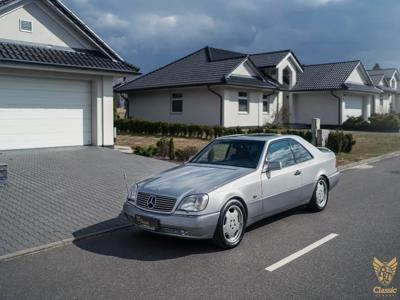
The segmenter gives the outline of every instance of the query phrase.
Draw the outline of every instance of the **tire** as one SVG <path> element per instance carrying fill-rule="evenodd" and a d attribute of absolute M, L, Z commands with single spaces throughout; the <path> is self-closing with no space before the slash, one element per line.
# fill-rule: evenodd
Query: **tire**
<path fill-rule="evenodd" d="M 321 176 L 318 180 L 316 185 L 314 191 L 313 195 L 308 205 L 308 207 L 311 211 L 318 212 L 323 211 L 326 207 L 328 202 L 329 196 L 329 186 L 326 178 Z"/>
<path fill-rule="evenodd" d="M 223 249 L 230 249 L 236 247 L 241 241 L 243 237 L 245 232 L 246 216 L 245 210 L 241 202 L 235 199 L 232 199 L 227 202 L 221 210 L 220 216 L 218 222 L 214 235 L 213 240 L 214 244 Z"/>

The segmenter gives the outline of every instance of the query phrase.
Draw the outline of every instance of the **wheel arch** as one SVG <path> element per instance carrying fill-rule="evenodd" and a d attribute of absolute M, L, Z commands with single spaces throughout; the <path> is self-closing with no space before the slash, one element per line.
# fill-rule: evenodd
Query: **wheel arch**
<path fill-rule="evenodd" d="M 248 216 L 248 208 L 243 198 L 239 196 L 232 196 L 226 200 L 223 206 L 224 208 L 225 206 L 228 202 L 232 200 L 236 200 L 240 202 L 243 206 L 245 211 L 244 210 L 246 221 L 247 224 Z"/>

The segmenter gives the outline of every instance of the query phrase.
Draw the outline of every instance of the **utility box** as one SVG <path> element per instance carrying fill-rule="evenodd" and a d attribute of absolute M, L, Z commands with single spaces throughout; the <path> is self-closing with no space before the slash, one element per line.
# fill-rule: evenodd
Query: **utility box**
<path fill-rule="evenodd" d="M 1 164 L 0 162 L 0 186 L 5 185 L 7 182 L 8 175 L 7 172 L 8 165 L 6 164 Z"/>

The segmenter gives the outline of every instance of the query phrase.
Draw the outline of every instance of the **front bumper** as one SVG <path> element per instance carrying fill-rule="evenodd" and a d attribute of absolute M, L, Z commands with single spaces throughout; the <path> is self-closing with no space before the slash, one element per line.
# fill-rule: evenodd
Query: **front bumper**
<path fill-rule="evenodd" d="M 125 202 L 123 209 L 124 214 L 130 222 L 135 223 L 135 216 L 136 214 L 147 217 L 158 219 L 160 224 L 159 228 L 155 230 L 150 230 L 146 227 L 135 224 L 140 228 L 156 233 L 180 237 L 195 239 L 209 239 L 213 237 L 219 218 L 219 212 L 203 215 L 183 215 L 171 214 L 169 215 L 146 211 L 136 207 L 133 203 Z"/>
<path fill-rule="evenodd" d="M 329 184 L 329 190 L 333 189 L 337 184 L 339 181 L 340 176 L 340 172 L 336 171 L 338 172 L 333 173 L 332 175 L 328 176 Z"/>

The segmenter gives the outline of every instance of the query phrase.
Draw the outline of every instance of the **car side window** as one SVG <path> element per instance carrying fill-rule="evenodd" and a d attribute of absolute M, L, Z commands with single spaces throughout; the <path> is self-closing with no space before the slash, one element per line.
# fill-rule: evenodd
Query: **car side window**
<path fill-rule="evenodd" d="M 307 149 L 306 149 L 298 142 L 294 140 L 290 139 L 289 138 L 289 143 L 294 155 L 296 163 L 300 163 L 313 159 L 313 156 L 309 153 Z"/>
<path fill-rule="evenodd" d="M 287 140 L 279 140 L 281 141 L 274 142 L 269 146 L 267 154 L 267 160 L 270 161 L 275 161 L 279 162 L 280 161 L 282 165 L 282 167 L 285 167 L 293 165 L 296 163 L 295 160 L 293 153 Z"/>

